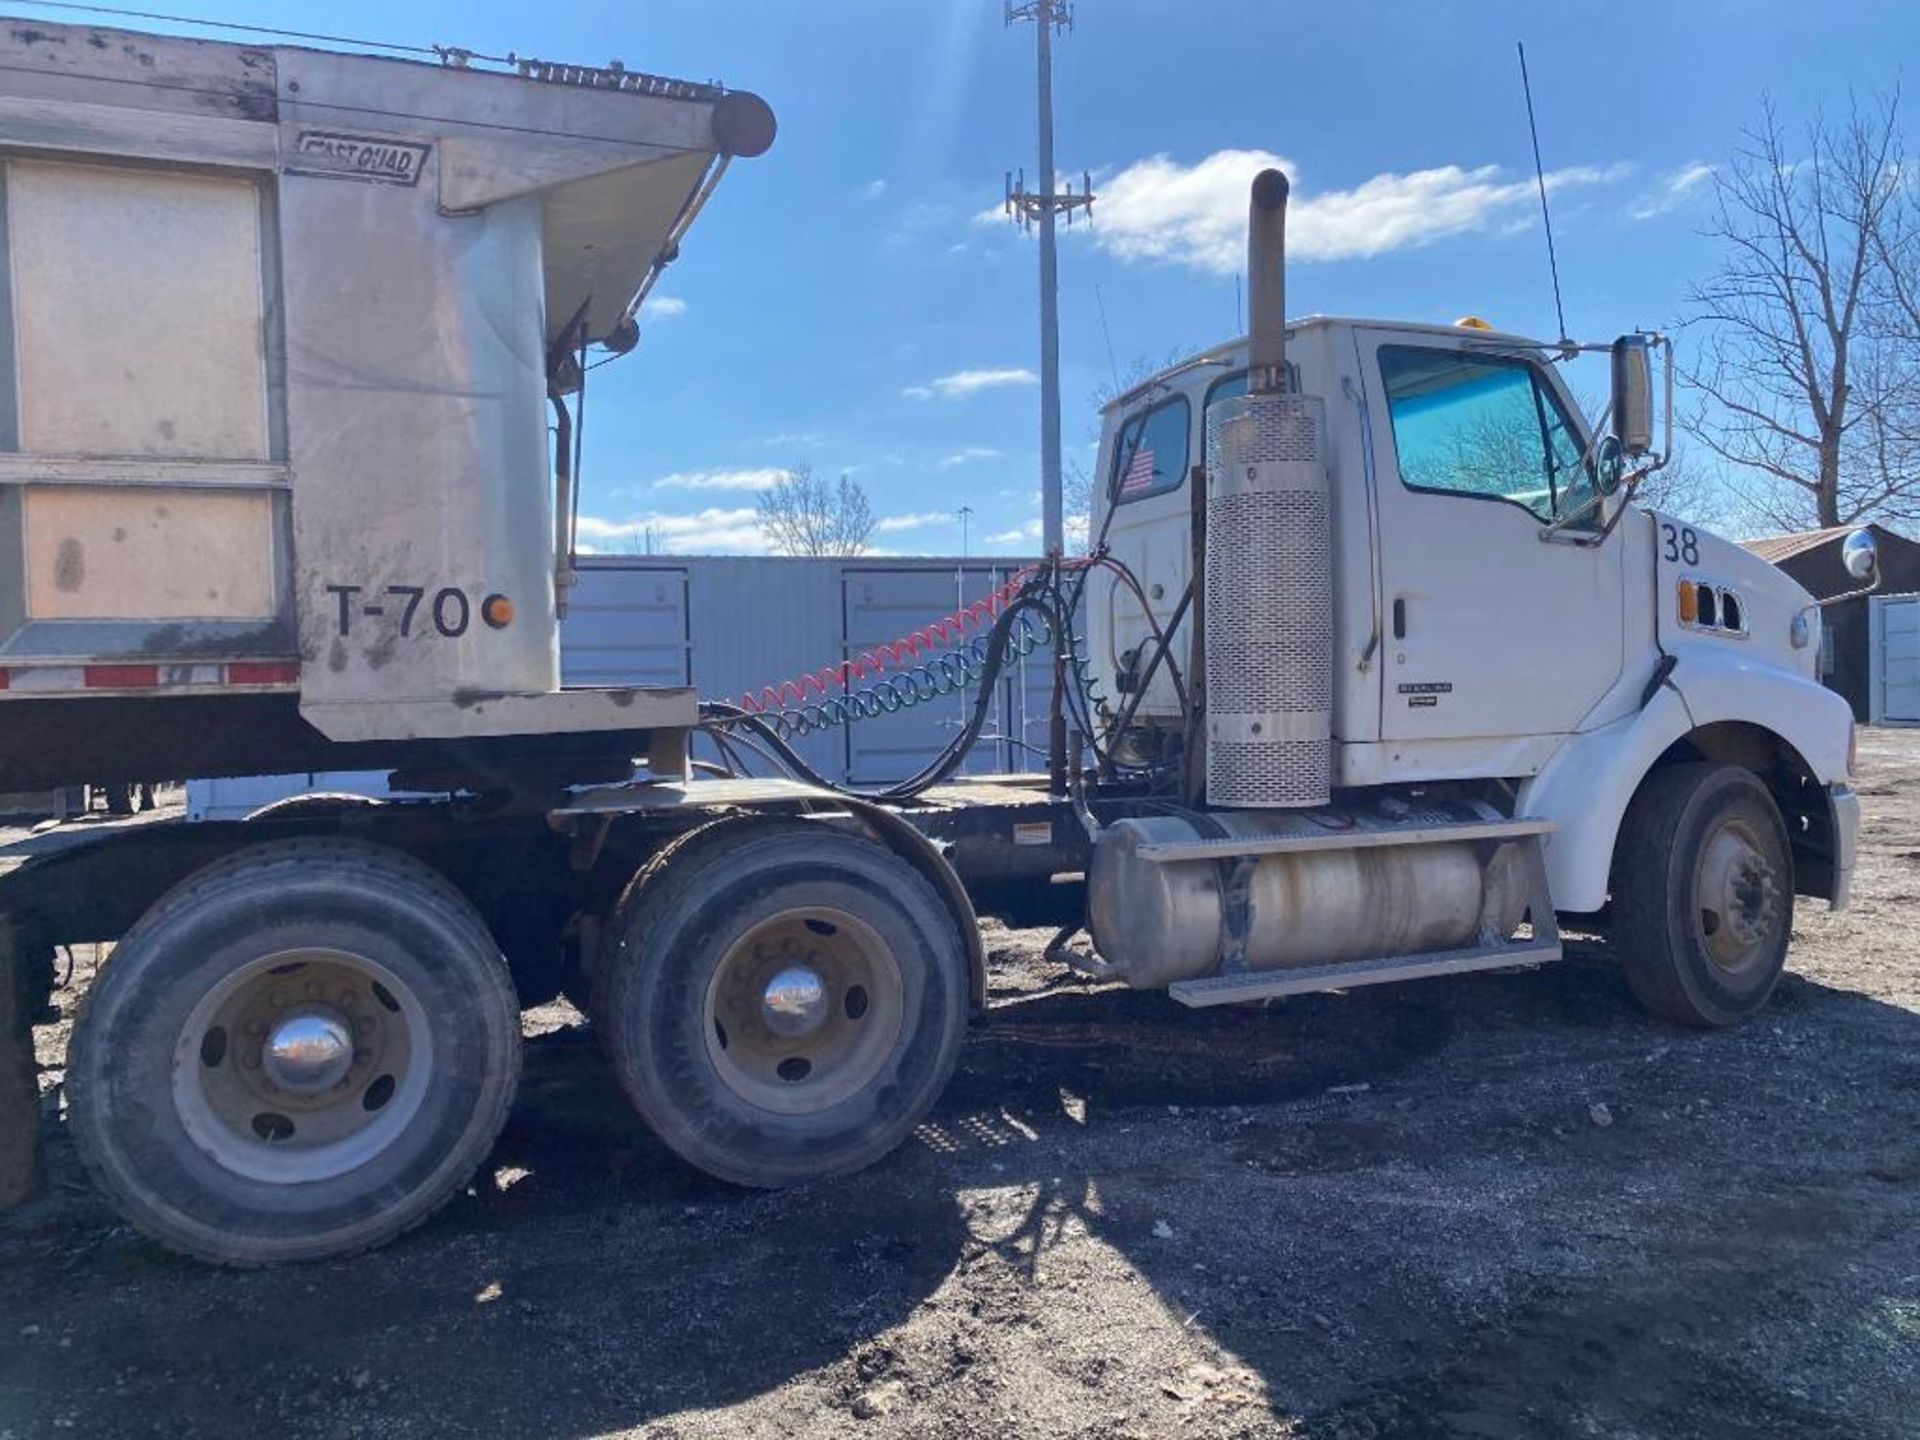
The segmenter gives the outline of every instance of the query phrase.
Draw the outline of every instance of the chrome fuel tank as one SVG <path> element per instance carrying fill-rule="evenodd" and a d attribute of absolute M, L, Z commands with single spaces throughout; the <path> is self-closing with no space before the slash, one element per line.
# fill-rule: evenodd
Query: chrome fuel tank
<path fill-rule="evenodd" d="M 1248 858 L 1244 961 L 1249 969 L 1260 970 L 1436 951 L 1472 945 L 1485 931 L 1508 937 L 1519 925 L 1526 894 L 1510 850 L 1460 841 L 1430 844 L 1334 848 Z M 1222 961 L 1230 862 L 1216 859 L 1162 861 L 1143 854 L 1143 847 L 1204 840 L 1339 835 L 1487 818 L 1477 806 L 1430 805 L 1393 813 L 1359 808 L 1288 813 L 1211 812 L 1199 817 L 1160 816 L 1119 821 L 1101 834 L 1088 876 L 1088 924 L 1098 955 L 1135 988 L 1158 988 L 1215 973 Z"/>

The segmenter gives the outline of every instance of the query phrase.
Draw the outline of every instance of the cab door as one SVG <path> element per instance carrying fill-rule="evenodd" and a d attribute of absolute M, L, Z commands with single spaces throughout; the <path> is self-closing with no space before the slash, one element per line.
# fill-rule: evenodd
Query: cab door
<path fill-rule="evenodd" d="M 1191 570 L 1192 539 L 1190 473 L 1195 446 L 1194 407 L 1185 393 L 1175 390 L 1149 397 L 1120 421 L 1096 483 L 1103 486 L 1103 508 L 1112 510 L 1105 524 L 1108 548 L 1140 581 L 1153 624 L 1132 589 L 1105 575 L 1089 588 L 1090 628 L 1116 707 L 1141 679 L 1154 651 L 1153 626 L 1166 627 L 1185 592 Z M 1137 712 L 1143 718 L 1178 717 L 1180 708 L 1170 672 L 1164 664 L 1153 674 Z M 1189 663 L 1190 624 L 1184 618 L 1173 639 L 1172 658 L 1183 671 Z"/>
<path fill-rule="evenodd" d="M 1427 332 L 1356 331 L 1379 464 L 1377 503 L 1382 642 L 1380 738 L 1384 741 L 1449 741 L 1572 733 L 1621 675 L 1623 664 L 1623 544 L 1618 536 L 1601 542 L 1597 514 L 1548 538 L 1549 523 L 1584 506 L 1594 491 L 1582 428 L 1551 373 L 1532 354 Z"/>

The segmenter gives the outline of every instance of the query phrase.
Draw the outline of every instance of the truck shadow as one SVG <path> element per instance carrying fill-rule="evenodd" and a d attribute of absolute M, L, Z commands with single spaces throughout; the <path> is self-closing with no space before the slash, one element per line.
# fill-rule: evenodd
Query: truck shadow
<path fill-rule="evenodd" d="M 863 1176 L 762 1195 L 708 1181 L 680 1164 L 634 1119 L 584 1028 L 532 1037 L 518 1109 L 479 1185 L 418 1234 L 374 1255 L 292 1270 L 229 1275 L 165 1257 L 76 1195 L 52 1222 L 0 1227 L 0 1334 L 32 1331 L 50 1343 L 0 1345 L 0 1429 L 33 1436 L 67 1415 L 90 1434 L 224 1429 L 240 1396 L 286 1434 L 604 1434 L 691 1411 L 752 1403 L 805 1375 L 809 1405 L 846 1406 L 888 1376 L 911 1378 L 914 1394 L 967 1383 L 963 1348 L 911 1339 L 916 1311 L 960 1305 L 982 1264 L 999 1274 L 993 1306 L 1037 1316 L 1052 1251 L 1070 1231 L 1089 1236 L 1146 1281 L 1159 1305 L 1232 1358 L 1259 1410 L 1309 1419 L 1326 1434 L 1457 1433 L 1441 1422 L 1458 1401 L 1462 1431 L 1537 1402 L 1523 1375 L 1632 1365 L 1676 1393 L 1698 1375 L 1649 1340 L 1679 1305 L 1700 1322 L 1771 1301 L 1736 1290 L 1686 1297 L 1689 1265 L 1634 1293 L 1607 1291 L 1489 1328 L 1464 1327 L 1439 1285 L 1393 1248 L 1410 1211 L 1395 1198 L 1405 1175 L 1516 1155 L 1518 1166 L 1610 1189 L 1606 1167 L 1647 1162 L 1646 1142 L 1585 1124 L 1568 1135 L 1519 1112 L 1573 1068 L 1703 1041 L 1648 1029 L 1608 963 L 1579 952 L 1535 977 L 1490 977 L 1302 999 L 1277 1008 L 1187 1013 L 1158 994 L 1067 990 L 1007 999 L 976 1025 L 951 1088 L 912 1146 Z M 1824 1263 L 1777 1240 L 1838 1223 L 1832 1214 L 1765 1217 L 1753 1212 L 1754 1234 L 1772 1236 L 1775 1272 Z M 1817 1148 L 1831 1116 L 1809 1100 L 1771 1115 L 1784 1144 Z M 1875 1003 L 1792 978 L 1779 1005 L 1803 1016 Z M 1427 1247 L 1485 1242 L 1484 1223 L 1432 1210 Z M 1651 1251 L 1685 1252 L 1696 1221 L 1679 1213 L 1641 1238 Z M 1500 1243 L 1527 1246 L 1573 1213 L 1557 1198 Z M 1383 1389 L 1367 1357 L 1429 1362 L 1406 1387 Z M 1473 1073 L 1503 1063 L 1511 1081 L 1461 1098 Z M 1343 1210 L 1323 1212 L 1327 1186 L 1358 1176 Z M 1393 1286 L 1355 1278 L 1356 1262 L 1388 1267 Z M 1188 1421 L 1206 1421 L 1211 1392 L 1193 1386 Z M 73 1193 L 70 1155 L 56 1142 L 55 1175 Z M 1878 1005 L 1909 1038 L 1920 1039 L 1914 1016 Z M 1824 1433 L 1802 1405 L 1800 1433 Z M 1368 1226 L 1382 1244 L 1353 1246 Z"/>

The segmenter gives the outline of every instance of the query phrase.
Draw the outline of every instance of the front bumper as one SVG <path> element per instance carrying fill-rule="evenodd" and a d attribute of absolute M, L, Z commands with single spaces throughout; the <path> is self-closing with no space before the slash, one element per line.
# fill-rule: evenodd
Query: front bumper
<path fill-rule="evenodd" d="M 1835 784 L 1828 787 L 1828 794 L 1833 844 L 1832 883 L 1829 897 L 1831 910 L 1845 910 L 1849 904 L 1851 884 L 1857 857 L 1860 820 L 1860 803 L 1857 795 L 1848 784 Z"/>

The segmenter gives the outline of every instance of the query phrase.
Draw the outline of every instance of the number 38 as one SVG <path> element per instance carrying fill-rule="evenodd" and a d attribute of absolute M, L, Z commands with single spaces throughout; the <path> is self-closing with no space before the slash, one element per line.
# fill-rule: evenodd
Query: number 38
<path fill-rule="evenodd" d="M 1699 561 L 1698 538 L 1693 529 L 1662 522 L 1661 530 L 1665 545 L 1664 558 L 1670 562 L 1681 562 L 1691 565 Z"/>

